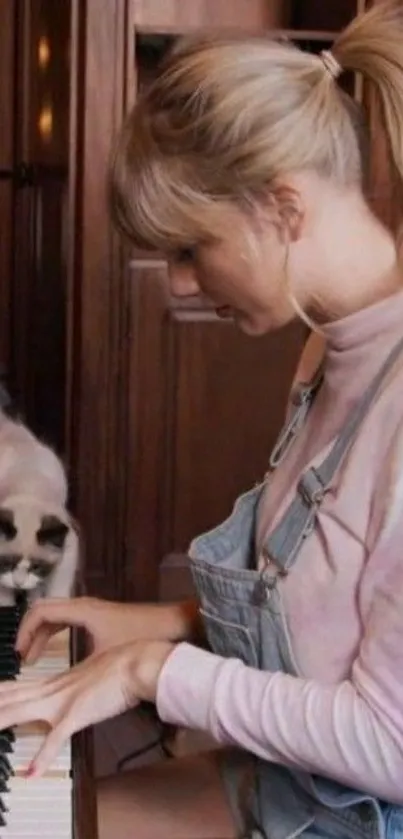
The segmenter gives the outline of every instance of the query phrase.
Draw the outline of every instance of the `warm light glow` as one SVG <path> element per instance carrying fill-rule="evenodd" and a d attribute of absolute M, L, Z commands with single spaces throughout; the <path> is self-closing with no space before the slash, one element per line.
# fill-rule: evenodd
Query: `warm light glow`
<path fill-rule="evenodd" d="M 41 69 L 46 69 L 49 63 L 50 59 L 50 46 L 48 38 L 46 36 L 42 36 L 39 40 L 38 47 L 38 62 Z"/>
<path fill-rule="evenodd" d="M 53 129 L 53 112 L 51 106 L 45 105 L 42 109 L 39 116 L 38 123 L 38 128 L 41 135 L 44 140 L 48 140 L 51 138 Z"/>

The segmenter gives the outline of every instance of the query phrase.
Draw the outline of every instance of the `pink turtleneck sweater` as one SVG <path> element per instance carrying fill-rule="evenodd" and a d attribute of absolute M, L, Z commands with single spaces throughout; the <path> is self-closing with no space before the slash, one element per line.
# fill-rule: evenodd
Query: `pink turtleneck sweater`
<path fill-rule="evenodd" d="M 321 774 L 390 801 L 403 804 L 403 355 L 371 408 L 345 464 L 335 491 L 326 495 L 315 532 L 305 542 L 295 566 L 282 583 L 291 640 L 299 673 L 299 677 L 255 670 L 236 660 L 222 658 L 186 643 L 179 644 L 170 655 L 159 677 L 156 708 L 164 721 L 208 732 L 221 743 L 234 744 L 267 760 Z M 257 527 L 258 563 L 262 540 L 272 528 L 292 496 L 302 470 L 321 461 L 352 408 L 378 370 L 391 347 L 403 335 L 403 292 L 326 327 L 325 380 L 303 431 L 288 456 L 271 479 L 261 502 Z"/>

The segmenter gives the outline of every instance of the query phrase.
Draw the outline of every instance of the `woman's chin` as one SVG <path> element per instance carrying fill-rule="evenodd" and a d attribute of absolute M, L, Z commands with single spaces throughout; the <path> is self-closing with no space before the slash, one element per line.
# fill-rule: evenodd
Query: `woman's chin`
<path fill-rule="evenodd" d="M 267 318 L 264 319 L 255 317 L 246 313 L 228 306 L 216 307 L 216 313 L 220 320 L 230 321 L 241 331 L 251 337 L 260 337 L 276 328 L 276 326 L 267 323 Z"/>
<path fill-rule="evenodd" d="M 234 315 L 234 322 L 239 330 L 250 337 L 261 337 L 271 331 L 274 327 L 267 324 L 267 322 L 264 323 L 260 320 L 242 314 Z"/>

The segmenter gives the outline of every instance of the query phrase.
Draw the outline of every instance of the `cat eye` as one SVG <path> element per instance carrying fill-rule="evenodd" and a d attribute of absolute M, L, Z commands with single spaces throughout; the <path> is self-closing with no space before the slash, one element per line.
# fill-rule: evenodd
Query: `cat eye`
<path fill-rule="evenodd" d="M 9 555 L 7 556 L 0 556 L 0 575 L 8 573 L 13 572 L 17 565 L 22 560 L 22 556 L 16 555 Z"/>
<path fill-rule="evenodd" d="M 30 560 L 30 572 L 43 579 L 47 577 L 51 572 L 53 568 L 52 564 L 45 560 L 38 559 L 36 560 Z"/>
<path fill-rule="evenodd" d="M 13 511 L 5 509 L 0 509 L 0 540 L 4 540 L 9 541 L 13 540 L 17 534 L 17 529 L 14 524 L 14 520 Z"/>
<path fill-rule="evenodd" d="M 58 548 L 60 549 L 64 547 L 65 540 L 69 529 L 68 526 L 55 517 L 50 517 L 47 519 L 45 517 L 36 535 L 38 544 L 42 546 L 48 546 Z"/>

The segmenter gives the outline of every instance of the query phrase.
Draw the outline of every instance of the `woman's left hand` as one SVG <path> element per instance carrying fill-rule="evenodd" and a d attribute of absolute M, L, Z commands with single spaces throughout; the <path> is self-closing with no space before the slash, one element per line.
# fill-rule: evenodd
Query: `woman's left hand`
<path fill-rule="evenodd" d="M 65 741 L 75 733 L 91 725 L 119 714 L 142 701 L 155 701 L 159 674 L 174 645 L 167 642 L 130 642 L 91 656 L 82 662 L 58 676 L 41 680 L 18 682 L 0 682 L 0 731 L 10 727 L 39 721 L 45 724 L 48 730 L 41 748 L 27 772 L 27 776 L 41 776 L 54 759 Z"/>

